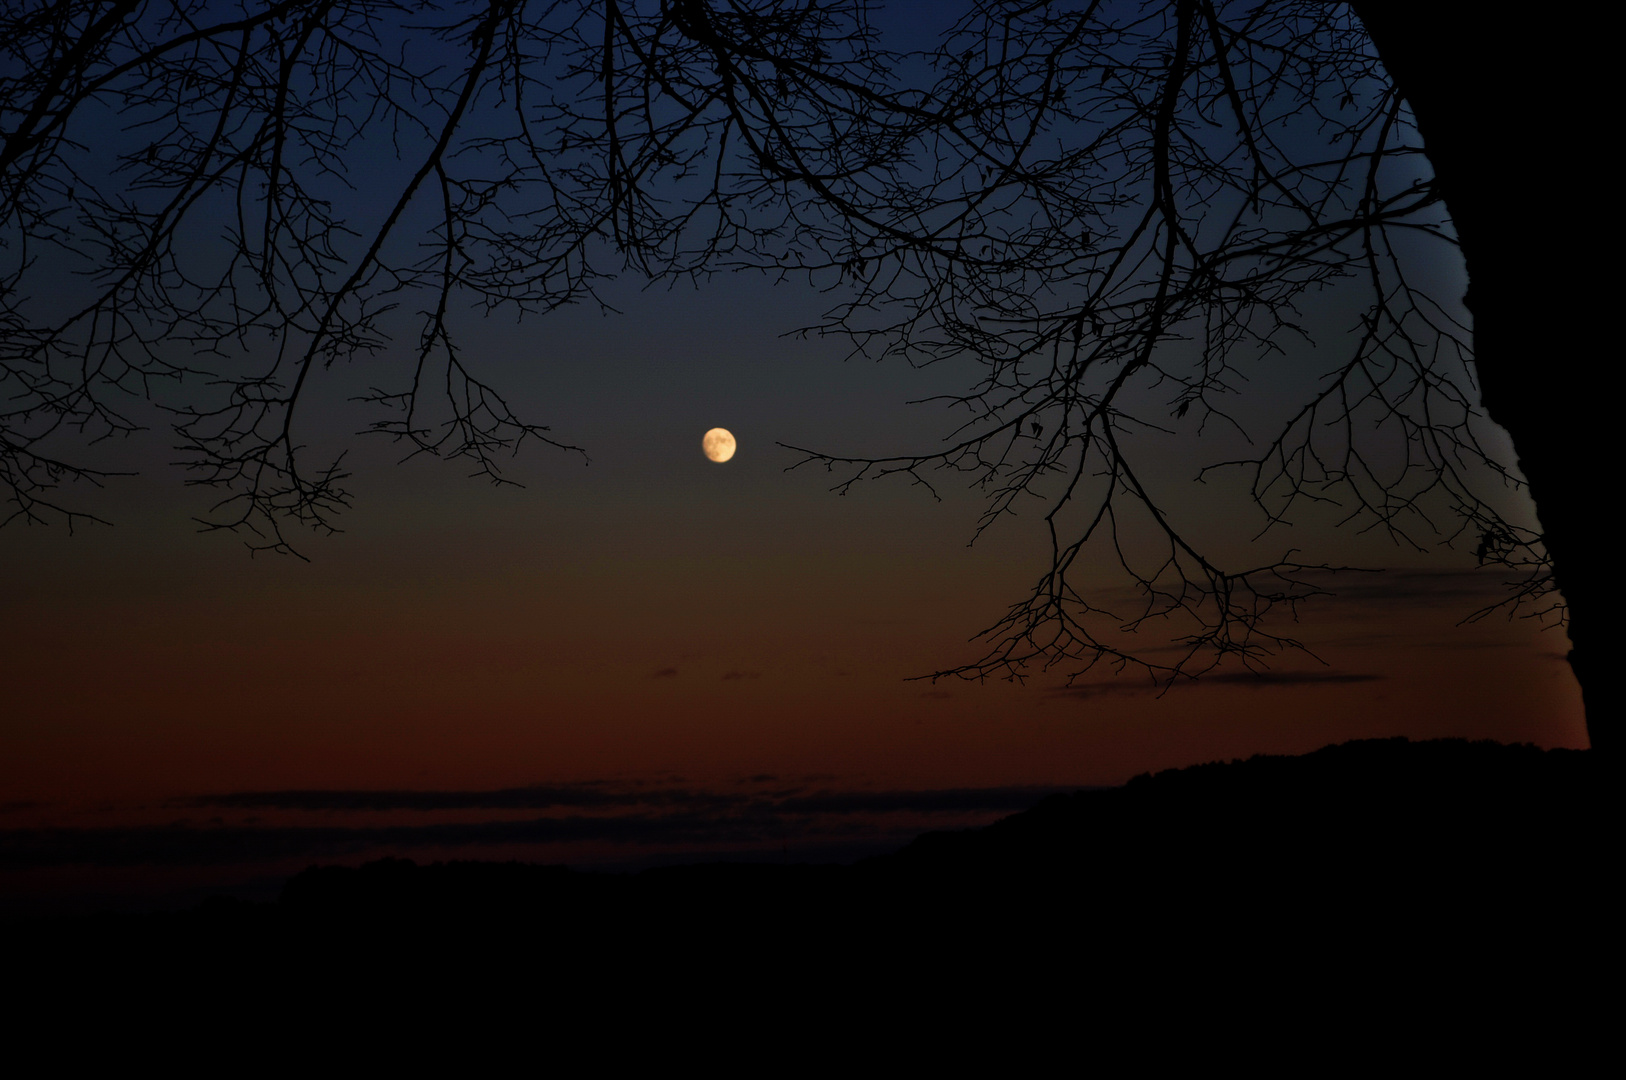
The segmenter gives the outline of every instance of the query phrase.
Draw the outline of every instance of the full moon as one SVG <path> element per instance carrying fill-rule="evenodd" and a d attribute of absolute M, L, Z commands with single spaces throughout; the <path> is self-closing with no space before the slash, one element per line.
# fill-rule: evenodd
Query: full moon
<path fill-rule="evenodd" d="M 737 445 L 735 437 L 727 430 L 722 428 L 713 428 L 705 433 L 702 444 L 705 456 L 713 462 L 721 463 L 729 461 L 735 454 Z"/>

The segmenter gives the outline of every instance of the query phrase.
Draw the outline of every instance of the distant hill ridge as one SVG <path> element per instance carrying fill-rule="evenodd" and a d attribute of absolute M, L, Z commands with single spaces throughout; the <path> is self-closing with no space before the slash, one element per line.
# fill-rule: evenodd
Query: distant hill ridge
<path fill-rule="evenodd" d="M 1107 848 L 1129 857 L 1135 845 L 1166 843 L 1192 854 L 1205 848 L 1222 857 L 1259 846 L 1275 849 L 1274 856 L 1311 855 L 1336 841 L 1399 855 L 1444 844 L 1497 849 L 1538 836 L 1544 846 L 1558 839 L 1549 830 L 1587 830 L 1607 793 L 1600 763 L 1589 752 L 1457 739 L 1417 741 L 1401 737 L 1334 744 L 1302 756 L 1262 755 L 1138 775 L 1121 787 L 1058 795 L 982 829 L 924 835 L 890 858 L 924 863 L 950 858 L 1046 861 L 1087 856 Z"/>
<path fill-rule="evenodd" d="M 1299 1024 L 1324 1024 L 1345 1016 L 1490 1018 L 1540 1008 L 1568 1023 L 1613 998 L 1587 996 L 1591 972 L 1617 970 L 1621 952 L 1614 911 L 1619 845 L 1614 781 L 1592 753 L 1454 740 L 1349 742 L 1299 757 L 1263 756 L 1142 775 L 1121 787 L 1055 796 L 982 829 L 926 834 L 895 853 L 848 866 L 709 864 L 606 875 L 524 863 L 375 861 L 358 867 L 315 867 L 291 878 L 276 905 L 217 900 L 186 913 L 42 920 L 16 936 L 8 957 L 20 985 L 38 984 L 40 1002 L 71 998 L 88 986 L 141 986 L 143 995 L 245 993 L 267 1002 L 319 1000 L 340 1016 L 361 1002 L 420 1000 L 518 1003 L 557 1027 L 664 1009 L 712 1017 L 720 1001 L 744 1015 L 784 1016 L 794 1007 L 884 1018 L 902 1001 L 1002 1001 L 1021 1012 L 1039 987 L 1059 1032 L 1079 1014 L 1157 1018 L 1140 1005 L 1192 1010 L 1244 1026 L 1295 1015 Z"/>
<path fill-rule="evenodd" d="M 795 904 L 845 889 L 872 896 L 937 887 L 953 878 L 960 902 L 1006 895 L 1013 889 L 1086 887 L 1102 902 L 1114 895 L 1149 902 L 1180 883 L 1199 880 L 1249 894 L 1283 884 L 1337 886 L 1342 894 L 1395 887 L 1459 895 L 1488 888 L 1504 899 L 1530 891 L 1582 874 L 1613 846 L 1612 791 L 1590 752 L 1457 739 L 1422 741 L 1394 738 L 1348 742 L 1301 756 L 1263 755 L 1139 775 L 1121 787 L 1057 795 L 983 828 L 925 834 L 895 853 L 844 866 L 709 863 L 610 876 L 538 865 L 458 862 L 419 866 L 405 860 L 383 860 L 356 868 L 316 867 L 289 880 L 280 906 L 306 916 L 383 907 L 521 909 L 538 902 L 635 903 L 641 895 L 659 903 L 712 902 L 730 894 L 782 893 Z"/>

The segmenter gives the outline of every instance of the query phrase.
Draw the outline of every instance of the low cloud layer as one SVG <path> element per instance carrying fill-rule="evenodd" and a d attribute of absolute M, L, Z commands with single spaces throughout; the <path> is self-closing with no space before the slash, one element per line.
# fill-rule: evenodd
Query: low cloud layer
<path fill-rule="evenodd" d="M 334 858 L 379 850 L 597 843 L 676 851 L 740 845 L 780 846 L 886 834 L 888 817 L 899 823 L 906 815 L 994 815 L 1022 810 L 1061 788 L 1019 787 L 843 792 L 793 789 L 769 794 L 720 793 L 684 789 L 606 790 L 598 784 L 475 791 L 284 791 L 223 793 L 169 804 L 201 809 L 356 812 L 572 809 L 600 812 L 491 821 L 372 825 L 236 825 L 177 822 L 164 826 L 0 830 L 0 866 L 19 868 L 84 864 L 101 866 L 222 864 L 297 858 Z"/>
<path fill-rule="evenodd" d="M 1198 686 L 1231 685 L 1261 689 L 1286 686 L 1355 684 L 1382 680 L 1388 676 L 1368 673 L 1301 671 L 1251 671 L 1207 673 L 1197 679 L 1182 679 L 1168 685 L 1156 685 L 1147 680 L 1084 683 L 1054 688 L 1049 696 L 1085 699 L 1107 696 L 1149 695 L 1182 690 Z"/>

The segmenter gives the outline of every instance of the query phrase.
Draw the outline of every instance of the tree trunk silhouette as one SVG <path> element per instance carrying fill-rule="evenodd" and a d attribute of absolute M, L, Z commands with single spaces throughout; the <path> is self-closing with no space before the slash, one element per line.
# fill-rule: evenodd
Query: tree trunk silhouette
<path fill-rule="evenodd" d="M 1619 747 L 1620 693 L 1609 653 L 1619 588 L 1609 529 L 1603 520 L 1600 485 L 1615 478 L 1603 444 L 1619 359 L 1602 277 L 1595 268 L 1614 257 L 1612 201 L 1598 166 L 1603 73 L 1602 34 L 1590 37 L 1559 17 L 1507 19 L 1475 4 L 1423 5 L 1392 0 L 1356 0 L 1351 6 L 1366 25 L 1382 62 L 1412 109 L 1466 259 L 1480 395 L 1489 416 L 1509 433 L 1538 512 L 1555 579 L 1568 605 L 1569 661 L 1582 690 L 1592 748 L 1614 754 Z"/>

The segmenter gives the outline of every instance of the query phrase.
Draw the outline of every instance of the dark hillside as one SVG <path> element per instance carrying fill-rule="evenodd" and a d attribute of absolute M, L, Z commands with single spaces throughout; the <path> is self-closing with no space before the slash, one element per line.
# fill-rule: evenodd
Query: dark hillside
<path fill-rule="evenodd" d="M 1300 757 L 1262 757 L 1139 776 L 1121 788 L 1053 797 L 982 830 L 924 835 L 897 853 L 851 866 L 704 865 L 611 876 L 527 864 L 374 862 L 358 868 L 315 867 L 293 878 L 275 906 L 216 901 L 186 914 L 42 920 L 22 927 L 20 956 L 62 972 L 108 971 L 98 995 L 132 971 L 206 985 L 394 988 L 457 985 L 479 989 L 519 973 L 559 1008 L 648 979 L 677 979 L 691 992 L 741 994 L 740 972 L 777 980 L 775 993 L 795 995 L 836 980 L 863 998 L 908 984 L 918 992 L 962 985 L 1029 985 L 1063 971 L 1091 986 L 1211 992 L 1364 993 L 1379 980 L 1391 998 L 1446 993 L 1458 1004 L 1544 988 L 1546 1004 L 1563 999 L 1575 971 L 1614 963 L 1615 789 L 1590 753 L 1457 741 L 1414 743 L 1401 739 L 1348 743 Z"/>
<path fill-rule="evenodd" d="M 1137 776 L 1121 788 L 1056 796 L 982 830 L 924 836 L 881 863 L 900 876 L 998 872 L 1024 876 L 1072 878 L 1110 873 L 1120 879 L 1213 877 L 1234 883 L 1309 880 L 1355 888 L 1417 886 L 1520 891 L 1534 870 L 1566 874 L 1599 862 L 1596 855 L 1613 823 L 1608 808 L 1614 793 L 1590 753 L 1457 740 L 1421 742 L 1393 739 L 1350 742 L 1299 757 L 1264 756 Z"/>

